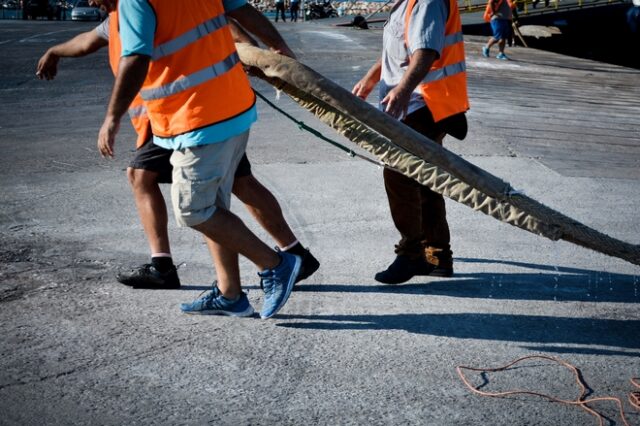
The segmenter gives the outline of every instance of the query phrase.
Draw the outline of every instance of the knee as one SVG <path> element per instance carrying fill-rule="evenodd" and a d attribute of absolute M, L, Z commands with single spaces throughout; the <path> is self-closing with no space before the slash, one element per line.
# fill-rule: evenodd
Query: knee
<path fill-rule="evenodd" d="M 158 186 L 157 178 L 159 177 L 157 173 L 142 169 L 137 169 L 129 167 L 127 170 L 127 176 L 131 187 L 134 192 L 145 192 L 154 187 Z"/>

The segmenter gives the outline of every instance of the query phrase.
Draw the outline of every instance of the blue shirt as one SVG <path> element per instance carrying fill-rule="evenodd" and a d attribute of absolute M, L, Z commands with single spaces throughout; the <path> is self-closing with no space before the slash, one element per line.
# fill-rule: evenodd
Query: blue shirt
<path fill-rule="evenodd" d="M 148 1 L 144 0 L 127 0 L 118 2 L 119 28 L 122 46 L 122 56 L 139 55 L 152 56 L 156 25 L 156 15 Z M 251 126 L 257 119 L 257 111 L 255 105 L 245 112 L 228 120 L 172 137 L 161 137 L 154 135 L 153 143 L 167 149 L 177 150 L 202 145 L 221 142 L 249 130 Z M 238 8 L 246 4 L 246 0 L 223 0 L 224 9 L 228 12 Z"/>

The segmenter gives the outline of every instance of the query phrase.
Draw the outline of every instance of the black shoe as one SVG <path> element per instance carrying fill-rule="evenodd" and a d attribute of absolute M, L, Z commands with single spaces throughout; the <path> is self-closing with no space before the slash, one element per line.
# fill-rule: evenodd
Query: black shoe
<path fill-rule="evenodd" d="M 312 255 L 308 249 L 305 249 L 303 254 L 301 255 L 302 261 L 300 270 L 295 282 L 296 283 L 305 279 L 309 277 L 318 270 L 320 264 L 318 260 Z"/>
<path fill-rule="evenodd" d="M 297 283 L 309 277 L 318 270 L 320 264 L 318 260 L 311 254 L 309 250 L 305 248 L 298 242 L 295 246 L 286 251 L 287 253 L 299 256 L 302 261 L 299 273 L 295 281 Z M 277 247 L 274 249 L 278 252 L 282 251 Z"/>
<path fill-rule="evenodd" d="M 387 284 L 397 284 L 405 282 L 417 275 L 429 275 L 435 270 L 435 265 L 429 264 L 424 258 L 420 257 L 413 259 L 405 255 L 398 255 L 392 264 L 384 271 L 377 273 L 374 277 L 376 281 Z"/>
<path fill-rule="evenodd" d="M 145 264 L 126 272 L 118 273 L 116 277 L 119 282 L 125 285 L 140 289 L 178 289 L 181 285 L 177 273 L 177 268 L 173 265 L 167 272 L 162 273 L 155 268 L 152 264 Z"/>

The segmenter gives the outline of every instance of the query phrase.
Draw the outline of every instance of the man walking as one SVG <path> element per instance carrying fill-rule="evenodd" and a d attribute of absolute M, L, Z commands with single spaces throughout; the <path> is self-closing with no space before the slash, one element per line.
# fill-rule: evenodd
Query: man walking
<path fill-rule="evenodd" d="M 134 288 L 157 289 L 173 289 L 181 287 L 177 271 L 172 259 L 167 228 L 167 208 L 159 183 L 171 183 L 172 167 L 169 160 L 173 151 L 154 145 L 151 140 L 151 132 L 148 117 L 144 114 L 136 114 L 143 107 L 142 100 L 138 98 L 130 108 L 132 123 L 138 134 L 136 155 L 127 169 L 127 173 L 143 228 L 151 251 L 151 262 L 121 273 L 117 276 L 118 281 Z M 238 197 L 256 220 L 274 239 L 280 250 L 295 254 L 302 258 L 301 271 L 296 281 L 304 280 L 318 269 L 319 263 L 307 248 L 302 246 L 285 220 L 278 202 L 270 191 L 259 182 L 251 172 L 251 165 L 245 154 L 236 170 L 232 193 Z M 117 71 L 121 48 L 117 35 L 117 28 L 108 18 L 93 30 L 80 34 L 65 42 L 51 47 L 39 60 L 36 73 L 40 79 L 52 80 L 57 73 L 57 65 L 60 57 L 80 57 L 88 55 L 109 45 L 110 33 L 114 33 L 114 45 L 109 51 L 113 72 Z M 242 42 L 252 42 L 232 21 L 234 40 Z"/>
<path fill-rule="evenodd" d="M 275 22 L 279 22 L 278 21 L 279 16 L 281 16 L 283 22 L 286 22 L 286 16 L 285 11 L 286 9 L 285 4 L 285 0 L 275 0 L 276 13 L 275 18 Z"/>
<path fill-rule="evenodd" d="M 377 83 L 380 83 L 380 108 L 440 145 L 446 133 L 463 140 L 468 129 L 465 114 L 469 107 L 467 95 L 465 59 L 461 23 L 456 0 L 398 0 L 393 7 L 383 32 L 383 49 L 381 58 L 354 87 L 352 92 L 365 100 Z M 397 256 L 387 269 L 375 275 L 377 281 L 388 284 L 402 283 L 417 275 L 448 276 L 453 275 L 453 261 L 450 246 L 450 236 L 443 197 L 394 170 L 385 168 L 384 181 L 392 218 L 401 238 L 395 249 Z"/>
<path fill-rule="evenodd" d="M 269 318 L 276 314 L 287 301 L 299 272 L 301 260 L 298 256 L 272 250 L 255 236 L 240 219 L 228 210 L 234 173 L 244 153 L 251 125 L 256 120 L 255 97 L 240 63 L 226 17 L 227 13 L 269 46 L 286 54 L 294 56 L 268 20 L 243 0 L 188 0 L 177 2 L 166 0 L 129 0 L 118 3 L 118 27 L 122 45 L 122 54 L 114 87 L 105 118 L 98 137 L 98 149 L 104 157 L 113 156 L 113 148 L 120 120 L 139 91 L 151 123 L 155 144 L 174 151 L 170 159 L 173 167 L 172 200 L 175 215 L 180 226 L 191 227 L 204 235 L 213 258 L 218 277 L 218 286 L 196 301 L 180 306 L 184 312 L 244 316 L 252 315 L 253 309 L 241 289 L 238 254 L 245 256 L 258 267 L 265 298 L 261 313 L 261 318 Z M 114 0 L 90 0 L 94 3 L 113 12 L 117 8 Z"/>
<path fill-rule="evenodd" d="M 509 60 L 508 56 L 504 53 L 506 42 L 511 39 L 512 33 L 513 10 L 514 6 L 511 0 L 488 0 L 484 15 L 484 20 L 490 23 L 493 35 L 489 39 L 486 45 L 482 49 L 483 56 L 490 57 L 490 48 L 497 43 L 499 52 L 496 58 L 502 60 Z"/>

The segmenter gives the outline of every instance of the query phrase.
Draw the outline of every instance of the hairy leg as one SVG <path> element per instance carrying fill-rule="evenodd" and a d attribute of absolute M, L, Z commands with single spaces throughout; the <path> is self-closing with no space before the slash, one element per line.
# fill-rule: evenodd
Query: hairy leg
<path fill-rule="evenodd" d="M 225 297 L 235 297 L 240 291 L 239 273 L 233 271 L 233 267 L 237 269 L 237 253 L 241 254 L 253 262 L 259 270 L 272 269 L 279 264 L 280 259 L 277 253 L 271 249 L 253 234 L 238 217 L 229 211 L 222 208 L 217 208 L 214 214 L 207 221 L 191 227 L 206 236 L 208 245 L 216 266 L 219 281 L 218 285 L 220 290 Z M 230 264 L 235 258 L 235 266 Z"/>
<path fill-rule="evenodd" d="M 158 173 L 142 169 L 135 169 L 128 167 L 127 173 L 134 197 L 139 216 L 152 253 L 170 253 L 170 247 L 167 228 L 168 222 L 166 204 L 158 183 L 157 181 Z"/>
<path fill-rule="evenodd" d="M 252 174 L 245 176 L 235 178 L 232 192 L 238 199 L 244 203 L 246 208 L 255 219 L 272 237 L 276 242 L 279 247 L 286 247 L 296 241 L 295 235 L 284 218 L 282 210 L 277 200 L 270 191 L 259 182 Z"/>

